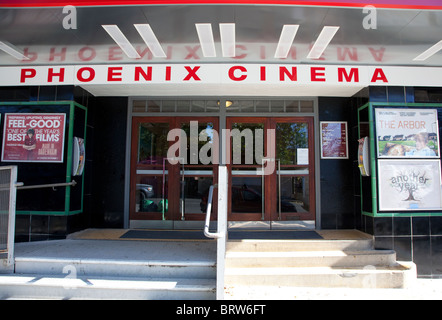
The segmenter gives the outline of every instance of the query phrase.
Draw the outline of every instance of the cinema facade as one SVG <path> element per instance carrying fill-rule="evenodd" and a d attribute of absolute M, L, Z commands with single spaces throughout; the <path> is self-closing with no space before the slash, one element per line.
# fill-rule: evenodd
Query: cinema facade
<path fill-rule="evenodd" d="M 318 1 L 169 1 L 44 1 L 2 1 L 0 10 L 0 85 L 1 165 L 18 165 L 19 181 L 29 185 L 77 181 L 76 187 L 19 191 L 17 202 L 16 241 L 32 241 L 65 238 L 69 233 L 88 228 L 203 229 L 211 186 L 223 183 L 229 187 L 221 207 L 227 212 L 228 227 L 273 230 L 300 229 L 357 229 L 374 236 L 377 249 L 395 249 L 399 260 L 416 262 L 420 276 L 442 276 L 442 203 L 439 120 L 442 115 L 442 58 L 441 53 L 442 6 L 434 0 L 419 1 L 374 0 L 365 2 L 340 0 Z M 213 203 L 212 224 L 216 225 L 219 206 L 216 188 Z M 220 167 L 226 168 L 227 176 L 220 178 Z"/>

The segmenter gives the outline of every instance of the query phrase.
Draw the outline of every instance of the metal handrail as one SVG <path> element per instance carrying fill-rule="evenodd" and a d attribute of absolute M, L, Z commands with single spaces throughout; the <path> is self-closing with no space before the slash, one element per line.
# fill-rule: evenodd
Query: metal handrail
<path fill-rule="evenodd" d="M 67 187 L 65 186 L 76 186 L 77 184 L 77 183 L 74 179 L 72 182 L 68 183 L 58 183 L 52 184 L 34 185 L 29 186 L 21 185 L 17 184 L 16 186 L 17 190 L 33 189 L 44 188 Z"/>
<path fill-rule="evenodd" d="M 278 202 L 279 206 L 278 215 L 278 220 L 280 220 L 282 219 L 281 212 L 282 209 L 281 204 L 282 206 L 281 199 L 282 195 L 281 184 L 281 161 L 280 159 L 276 159 L 276 161 L 278 161 L 277 175 L 278 177 L 278 191 L 279 197 Z"/>
<path fill-rule="evenodd" d="M 213 196 L 213 189 L 218 186 L 216 185 L 211 185 L 209 189 L 209 193 L 207 205 L 206 216 L 205 224 L 204 229 L 204 235 L 209 238 L 220 239 L 218 238 L 222 238 L 226 235 L 222 232 L 214 233 L 209 232 L 209 228 L 211 215 L 212 204 Z"/>

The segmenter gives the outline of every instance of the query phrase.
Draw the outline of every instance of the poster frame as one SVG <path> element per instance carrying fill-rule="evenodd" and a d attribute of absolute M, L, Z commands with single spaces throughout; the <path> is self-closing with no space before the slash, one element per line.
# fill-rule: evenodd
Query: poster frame
<path fill-rule="evenodd" d="M 321 149 L 321 159 L 327 159 L 344 160 L 349 159 L 348 137 L 348 122 L 346 121 L 320 121 L 320 137 L 321 141 L 320 145 Z M 345 129 L 345 136 L 341 136 L 341 142 L 345 141 L 345 156 L 341 156 L 337 155 L 330 156 L 324 155 L 324 147 L 325 143 L 323 133 L 323 124 L 331 124 L 340 125 L 340 126 L 344 125 Z"/>
<path fill-rule="evenodd" d="M 1 153 L 1 162 L 22 163 L 63 163 L 64 161 L 65 146 L 65 142 L 67 122 L 67 118 L 65 113 L 4 113 L 4 119 L 5 119 L 2 132 L 3 134 Z M 6 138 L 7 120 L 9 116 L 15 116 L 13 115 L 28 116 L 58 116 L 62 118 L 63 123 L 60 129 L 62 133 L 60 137 L 61 145 L 60 152 L 60 156 L 61 156 L 59 160 L 39 159 L 32 160 L 24 159 L 5 159 Z"/>
<path fill-rule="evenodd" d="M 434 117 L 435 132 L 431 132 L 431 134 L 435 134 L 436 139 L 433 143 L 438 147 L 436 155 L 389 155 L 381 154 L 381 146 L 380 148 L 381 141 L 396 146 L 402 146 L 409 149 L 413 147 L 411 141 L 413 141 L 416 134 L 422 133 L 422 131 L 418 129 L 411 129 L 400 131 L 397 128 L 396 136 L 389 136 L 382 133 L 386 131 L 380 131 L 380 120 L 379 112 L 394 112 L 397 114 L 393 117 L 396 121 L 401 118 L 397 113 L 404 112 L 422 112 L 424 108 L 403 107 L 405 108 L 397 107 L 387 107 L 383 108 L 377 107 L 374 109 L 375 117 L 376 139 L 376 157 L 379 159 L 422 159 L 420 158 L 429 159 L 440 159 L 439 141 L 439 126 L 437 109 L 433 108 L 425 108 L 425 112 L 432 112 Z M 407 138 L 406 133 L 413 133 L 413 138 Z M 385 135 L 390 137 L 391 140 L 385 140 Z M 419 123 L 414 116 L 414 122 Z M 405 134 L 400 135 L 401 132 Z M 400 136 L 404 136 L 401 139 Z M 380 140 L 382 136 L 383 140 Z M 412 149 L 407 151 L 414 150 Z"/>
<path fill-rule="evenodd" d="M 442 210 L 442 196 L 441 189 L 442 185 L 441 176 L 441 164 L 440 159 L 406 159 L 402 160 L 392 159 L 380 159 L 378 162 L 378 177 L 379 199 L 379 207 L 380 211 L 408 211 L 412 212 L 417 211 L 433 211 Z M 414 185 L 415 182 L 419 185 L 427 180 L 431 176 L 432 185 L 431 193 L 430 197 L 434 199 L 436 196 L 436 202 L 439 202 L 439 206 L 424 207 L 420 207 L 417 205 L 418 199 L 408 200 L 403 199 L 399 201 L 399 199 L 406 197 L 407 185 Z M 397 189 L 401 187 L 401 191 L 394 194 L 385 189 L 385 183 L 383 183 L 386 166 L 396 166 L 400 168 L 410 167 L 399 172 L 404 174 L 402 177 L 395 177 L 395 180 L 391 182 L 399 184 L 401 186 L 392 187 Z M 431 164 L 437 169 L 429 174 L 425 170 L 423 174 L 421 171 L 411 173 L 407 170 L 421 166 Z M 409 207 L 400 206 L 400 201 L 409 201 Z M 398 205 L 396 206 L 390 204 L 396 197 Z M 414 177 L 409 176 L 413 174 Z"/>

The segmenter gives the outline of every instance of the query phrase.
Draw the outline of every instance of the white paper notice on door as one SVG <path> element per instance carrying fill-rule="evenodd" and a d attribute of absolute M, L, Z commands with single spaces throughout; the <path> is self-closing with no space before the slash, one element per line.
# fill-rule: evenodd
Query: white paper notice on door
<path fill-rule="evenodd" d="M 308 165 L 309 163 L 309 149 L 307 148 L 298 148 L 297 151 L 297 165 Z"/>

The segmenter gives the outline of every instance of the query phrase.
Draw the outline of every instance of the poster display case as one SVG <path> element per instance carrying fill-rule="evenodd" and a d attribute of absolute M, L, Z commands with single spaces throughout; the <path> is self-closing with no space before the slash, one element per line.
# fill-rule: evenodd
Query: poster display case
<path fill-rule="evenodd" d="M 347 122 L 329 121 L 320 121 L 321 139 L 321 159 L 348 159 L 348 135 Z"/>
<path fill-rule="evenodd" d="M 379 199 L 379 207 L 381 211 L 426 210 L 442 210 L 441 197 L 441 191 L 440 160 L 423 160 L 404 160 L 400 161 L 394 160 L 379 160 L 378 165 L 379 176 L 378 177 Z"/>
<path fill-rule="evenodd" d="M 363 214 L 375 217 L 408 216 L 442 216 L 442 193 L 439 124 L 438 118 L 442 111 L 442 104 L 394 103 L 368 103 L 358 109 L 359 139 L 363 139 L 367 131 L 362 127 L 369 123 L 369 161 L 371 176 L 361 175 L 361 209 Z"/>
<path fill-rule="evenodd" d="M 73 101 L 32 101 L 30 102 L 0 102 L 0 146 L 1 152 L 0 165 L 8 165 L 12 164 L 18 166 L 18 181 L 23 182 L 25 186 L 32 186 L 39 185 L 76 182 L 76 186 L 71 186 L 52 188 L 41 188 L 26 190 L 20 190 L 17 196 L 17 215 L 45 215 L 68 216 L 83 212 L 84 176 L 83 171 L 84 167 L 86 138 L 87 108 Z"/>
<path fill-rule="evenodd" d="M 422 109 L 412 108 L 407 109 L 401 108 L 376 108 L 375 113 L 377 144 L 377 158 L 439 158 L 439 129 L 438 124 L 437 109 L 420 108 Z"/>
<path fill-rule="evenodd" d="M 66 114 L 54 113 L 48 114 L 38 113 L 40 114 L 28 113 L 6 113 L 3 134 L 3 138 L 1 158 L 1 162 L 44 162 L 63 163 L 64 149 Z"/>

